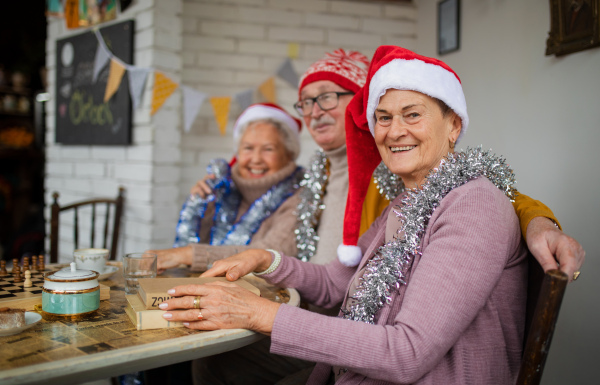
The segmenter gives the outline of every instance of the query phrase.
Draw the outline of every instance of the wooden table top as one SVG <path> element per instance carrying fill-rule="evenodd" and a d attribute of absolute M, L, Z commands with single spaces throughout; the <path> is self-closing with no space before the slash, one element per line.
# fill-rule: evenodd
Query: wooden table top
<path fill-rule="evenodd" d="M 32 327 L 16 335 L 0 337 L 0 384 L 39 384 L 54 381 L 65 385 L 95 380 L 162 366 L 220 353 L 247 345 L 265 337 L 260 334 L 244 329 L 221 330 L 206 332 L 180 328 L 138 330 L 125 313 L 126 302 L 123 277 L 120 269 L 116 273 L 101 283 L 110 287 L 110 300 L 101 301 L 97 314 L 83 321 L 75 322 L 42 320 Z M 261 290 L 261 296 L 277 302 L 299 306 L 299 294 L 294 289 L 281 289 L 268 284 L 260 278 L 249 276 L 249 281 Z M 161 276 L 176 277 L 191 276 L 188 269 L 169 269 Z M 120 262 L 110 263 L 120 267 Z"/>

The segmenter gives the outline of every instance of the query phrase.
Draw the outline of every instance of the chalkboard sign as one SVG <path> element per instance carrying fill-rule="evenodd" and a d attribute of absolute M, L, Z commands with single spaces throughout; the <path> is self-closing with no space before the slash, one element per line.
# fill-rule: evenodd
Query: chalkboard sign
<path fill-rule="evenodd" d="M 131 143 L 131 103 L 127 73 L 124 74 L 118 90 L 108 101 L 104 103 L 104 97 L 109 74 L 110 62 L 99 72 L 96 81 L 92 79 L 97 48 L 99 43 L 94 32 L 88 32 L 63 39 L 57 41 L 56 58 L 56 142 L 64 144 L 126 145 Z M 134 21 L 130 20 L 102 28 L 99 30 L 110 52 L 125 63 L 132 64 L 133 50 Z"/>

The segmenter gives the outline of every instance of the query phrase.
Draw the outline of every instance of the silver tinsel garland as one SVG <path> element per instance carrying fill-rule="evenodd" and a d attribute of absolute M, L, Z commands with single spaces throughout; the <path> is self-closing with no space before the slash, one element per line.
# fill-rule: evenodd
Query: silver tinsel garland
<path fill-rule="evenodd" d="M 304 188 L 300 195 L 300 203 L 298 204 L 296 212 L 298 220 L 298 224 L 295 231 L 297 248 L 298 252 L 297 258 L 305 262 L 311 259 L 315 254 L 319 239 L 317 232 L 320 216 L 325 207 L 323 203 L 329 174 L 329 161 L 326 155 L 322 150 L 318 150 L 311 159 L 310 166 L 306 171 L 304 179 L 300 184 Z M 404 191 L 404 186 L 400 178 L 396 175 L 391 173 L 385 164 L 381 162 L 374 172 L 373 176 L 380 193 L 390 201 L 394 199 L 400 193 Z"/>
<path fill-rule="evenodd" d="M 378 187 L 379 192 L 383 196 L 389 201 L 391 201 L 401 193 L 404 191 L 404 185 L 400 177 L 392 173 L 382 161 L 375 170 L 373 174 L 374 180 Z"/>
<path fill-rule="evenodd" d="M 264 194 L 256 200 L 236 223 L 238 209 L 242 198 L 231 177 L 231 171 L 227 162 L 222 159 L 214 159 L 209 162 L 206 173 L 215 175 L 215 179 L 209 179 L 205 181 L 214 191 L 205 198 L 192 194 L 184 203 L 176 230 L 176 237 L 173 247 L 181 247 L 191 243 L 197 243 L 201 242 L 200 235 L 201 220 L 204 216 L 209 203 L 214 202 L 215 206 L 214 222 L 210 234 L 209 245 L 247 245 L 264 220 L 277 210 L 281 204 L 297 190 L 305 172 L 301 167 L 297 167 L 291 175 L 273 186 Z"/>
<path fill-rule="evenodd" d="M 211 233 L 211 245 L 244 245 L 248 244 L 264 220 L 277 210 L 281 204 L 297 190 L 304 175 L 304 170 L 298 166 L 292 174 L 280 182 L 274 185 L 260 197 L 252 203 L 249 209 L 235 222 L 240 202 L 239 199 L 234 198 L 230 200 L 226 199 L 216 204 L 215 221 Z"/>
<path fill-rule="evenodd" d="M 407 190 L 406 194 L 395 212 L 402 223 L 397 236 L 394 240 L 380 247 L 373 257 L 367 264 L 364 274 L 360 279 L 354 298 L 357 302 L 348 309 L 343 310 L 343 318 L 373 324 L 377 312 L 387 303 L 391 303 L 391 293 L 406 283 L 406 274 L 415 256 L 421 253 L 420 242 L 432 214 L 443 198 L 452 190 L 480 176 L 485 176 L 513 202 L 516 191 L 513 186 L 516 182 L 512 171 L 503 158 L 478 148 L 472 149 L 468 148 L 463 152 L 450 154 L 443 160 L 438 168 L 430 171 L 423 186 L 419 189 Z"/>
<path fill-rule="evenodd" d="M 216 177 L 205 181 L 212 188 L 213 193 L 204 198 L 194 194 L 189 196 L 182 208 L 176 230 L 176 235 L 173 247 L 182 247 L 192 243 L 199 243 L 200 222 L 203 217 L 209 203 L 215 201 L 220 201 L 225 196 L 229 195 L 232 190 L 236 190 L 230 175 L 230 168 L 227 162 L 223 159 L 211 159 L 207 167 L 207 174 L 212 174 Z"/>
<path fill-rule="evenodd" d="M 317 229 L 322 211 L 325 207 L 323 203 L 329 174 L 329 161 L 326 155 L 322 150 L 318 150 L 312 158 L 310 164 L 304 175 L 304 179 L 300 182 L 300 186 L 304 187 L 299 195 L 300 201 L 297 207 L 296 213 L 298 222 L 295 232 L 298 253 L 297 258 L 306 262 L 315 254 L 319 238 L 317 234 Z"/>

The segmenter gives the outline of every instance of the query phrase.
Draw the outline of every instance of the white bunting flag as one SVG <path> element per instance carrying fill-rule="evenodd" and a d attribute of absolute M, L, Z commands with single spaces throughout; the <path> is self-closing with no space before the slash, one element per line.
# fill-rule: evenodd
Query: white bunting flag
<path fill-rule="evenodd" d="M 243 111 L 252 104 L 253 100 L 253 97 L 254 89 L 248 89 L 235 94 L 234 97 L 236 101 L 241 108 L 242 112 Z"/>
<path fill-rule="evenodd" d="M 192 124 L 197 116 L 202 105 L 208 94 L 198 91 L 190 87 L 182 86 L 183 92 L 184 121 L 184 128 L 185 132 L 189 132 Z"/>
<path fill-rule="evenodd" d="M 276 73 L 279 77 L 287 82 L 294 88 L 298 87 L 299 79 L 298 75 L 293 68 L 291 60 L 287 57 L 286 59 L 279 68 Z"/>
<path fill-rule="evenodd" d="M 100 71 L 106 66 L 109 61 L 111 57 L 110 53 L 105 49 L 104 45 L 99 42 L 98 45 L 94 62 L 93 75 L 93 82 L 96 82 Z"/>
<path fill-rule="evenodd" d="M 134 108 L 135 109 L 139 106 L 142 95 L 149 72 L 150 74 L 150 69 L 146 68 L 137 67 L 129 66 L 127 70 L 129 82 L 130 96 L 132 100 Z"/>

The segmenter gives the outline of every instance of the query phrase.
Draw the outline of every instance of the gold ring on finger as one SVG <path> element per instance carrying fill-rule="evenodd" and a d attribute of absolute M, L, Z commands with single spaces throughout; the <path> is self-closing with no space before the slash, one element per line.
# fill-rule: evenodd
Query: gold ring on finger
<path fill-rule="evenodd" d="M 201 310 L 199 310 L 197 317 L 199 321 L 203 320 L 203 316 Z"/>
<path fill-rule="evenodd" d="M 581 273 L 580 271 L 575 271 L 573 275 L 573 281 L 577 280 Z"/>
<path fill-rule="evenodd" d="M 202 297 L 198 296 L 195 296 L 197 297 L 194 297 L 193 303 L 193 307 L 196 309 L 200 309 L 200 298 Z"/>

